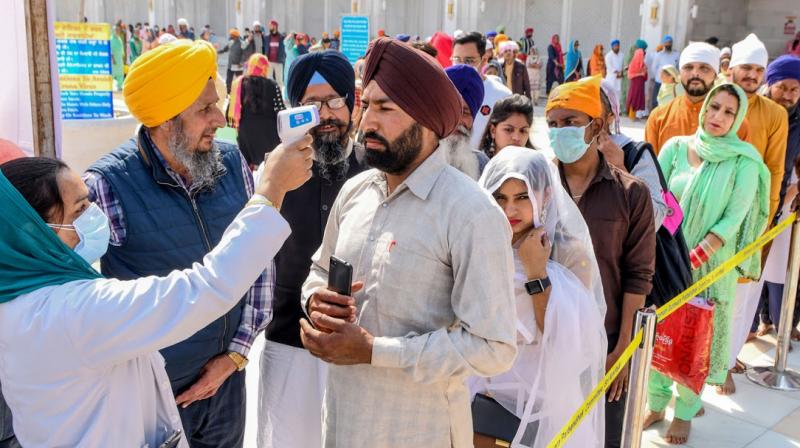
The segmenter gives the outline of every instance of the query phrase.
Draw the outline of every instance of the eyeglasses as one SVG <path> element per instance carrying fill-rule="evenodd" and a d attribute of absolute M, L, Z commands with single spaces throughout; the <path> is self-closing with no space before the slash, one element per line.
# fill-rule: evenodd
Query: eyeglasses
<path fill-rule="evenodd" d="M 480 62 L 480 58 L 476 58 L 472 57 L 462 58 L 457 56 L 453 56 L 452 58 L 451 56 L 451 62 L 455 64 L 462 64 L 473 65 L 473 66 Z"/>
<path fill-rule="evenodd" d="M 308 101 L 301 104 L 301 106 L 307 106 L 312 105 L 316 106 L 318 110 L 321 110 L 323 105 L 327 105 L 328 108 L 332 110 L 337 110 L 342 108 L 346 106 L 347 94 L 345 97 L 341 97 L 331 98 L 326 100 L 314 101 Z"/>

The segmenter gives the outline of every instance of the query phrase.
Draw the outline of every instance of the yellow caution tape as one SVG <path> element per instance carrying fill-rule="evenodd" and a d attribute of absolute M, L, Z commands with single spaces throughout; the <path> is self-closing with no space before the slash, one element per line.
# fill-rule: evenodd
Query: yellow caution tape
<path fill-rule="evenodd" d="M 657 310 L 658 321 L 661 321 L 705 290 L 724 275 L 750 257 L 794 223 L 797 217 L 795 212 L 761 236 L 742 250 L 692 285 L 687 289 Z M 623 353 L 593 390 L 556 437 L 548 443 L 548 448 L 558 448 L 563 446 L 578 426 L 605 393 L 630 359 L 642 341 L 643 333 L 639 330 Z"/>

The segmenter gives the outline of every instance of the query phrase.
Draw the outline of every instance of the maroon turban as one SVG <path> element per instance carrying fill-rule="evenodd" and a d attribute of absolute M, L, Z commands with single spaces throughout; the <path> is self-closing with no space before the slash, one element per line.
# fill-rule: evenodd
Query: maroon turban
<path fill-rule="evenodd" d="M 423 126 L 434 132 L 440 139 L 449 136 L 458 126 L 462 112 L 460 95 L 450 80 L 436 60 L 406 44 L 389 38 L 378 38 L 371 43 L 366 55 L 363 81 L 365 88 L 373 79 L 394 103 Z"/>

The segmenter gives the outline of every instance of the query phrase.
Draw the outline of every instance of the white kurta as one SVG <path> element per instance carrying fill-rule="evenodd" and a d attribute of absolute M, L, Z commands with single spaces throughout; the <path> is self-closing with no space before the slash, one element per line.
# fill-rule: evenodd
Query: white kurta
<path fill-rule="evenodd" d="M 605 79 L 613 83 L 618 94 L 618 98 L 621 90 L 621 78 L 617 78 L 617 72 L 622 73 L 624 61 L 624 57 L 622 53 L 614 53 L 612 49 L 605 56 L 605 62 L 607 73 Z"/>
<path fill-rule="evenodd" d="M 225 313 L 236 304 L 274 256 L 290 233 L 289 225 L 275 209 L 261 205 L 246 207 L 228 228 L 216 248 L 191 269 L 175 271 L 164 277 L 146 277 L 131 281 L 109 279 L 83 280 L 42 288 L 0 305 L 0 385 L 13 414 L 14 431 L 24 447 L 78 446 L 83 447 L 158 447 L 173 430 L 182 428 L 162 356 L 156 351 L 187 338 Z M 180 446 L 189 447 L 184 438 Z"/>

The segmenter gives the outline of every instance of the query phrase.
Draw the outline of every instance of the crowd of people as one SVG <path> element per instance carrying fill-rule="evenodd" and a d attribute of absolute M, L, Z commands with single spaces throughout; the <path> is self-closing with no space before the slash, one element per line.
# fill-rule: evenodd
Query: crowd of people
<path fill-rule="evenodd" d="M 724 52 L 709 43 L 691 43 L 679 52 L 668 35 L 654 54 L 639 40 L 623 58 L 618 40 L 607 53 L 597 44 L 586 64 L 575 39 L 564 54 L 556 34 L 542 59 L 528 27 L 519 42 L 498 31 L 437 33 L 428 40 L 380 32 L 354 66 L 339 51 L 338 32 L 317 42 L 302 33 L 281 34 L 274 20 L 266 33 L 259 23 L 215 46 L 181 19 L 177 29 L 117 24 L 112 50 L 125 104 L 140 124 L 135 134 L 79 174 L 59 160 L 23 157 L 18 150 L 0 148 L 0 360 L 0 447 L 89 446 L 242 447 L 247 399 L 258 401 L 258 447 L 433 447 L 546 447 L 631 342 L 636 309 L 661 305 L 740 251 L 795 208 L 800 158 L 800 58 L 789 53 L 770 61 L 764 43 L 751 34 Z M 744 261 L 702 293 L 715 308 L 707 382 L 719 394 L 735 394 L 733 375 L 744 367 L 736 359 L 746 339 L 777 324 L 788 256 L 786 239 Z M 568 447 L 619 447 L 621 442 L 628 375 L 627 366 L 567 442 Z M 701 396 L 678 382 L 675 415 L 664 438 L 675 445 L 689 441 L 692 419 L 703 413 Z M 281 109 L 315 105 L 320 123 L 297 143 L 280 142 L 276 118 Z M 664 419 L 676 379 L 653 371 L 648 388 L 647 426 Z M 535 106 L 538 102 L 543 69 L 548 136 L 555 158 L 550 159 L 530 142 Z M 252 344 L 264 332 L 259 391 L 246 391 L 244 376 Z M 335 292 L 329 281 L 332 256 L 352 267 L 352 290 Z M 647 119 L 645 141 L 635 141 L 620 130 L 624 115 Z M 215 139 L 217 129 L 236 128 L 238 145 Z M 220 52 L 230 54 L 224 89 L 216 61 Z"/>

